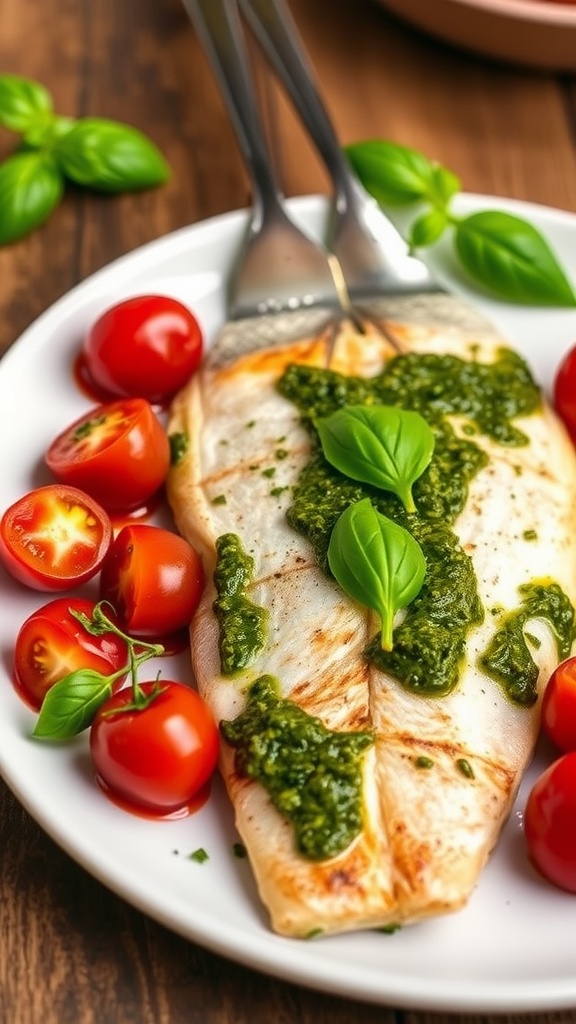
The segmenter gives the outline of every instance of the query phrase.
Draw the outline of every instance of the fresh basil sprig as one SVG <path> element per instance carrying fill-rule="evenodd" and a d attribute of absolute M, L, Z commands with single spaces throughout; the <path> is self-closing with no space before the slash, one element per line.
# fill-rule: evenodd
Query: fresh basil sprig
<path fill-rule="evenodd" d="M 330 568 L 337 581 L 348 596 L 376 612 L 381 617 L 381 645 L 383 650 L 391 650 L 393 646 L 393 623 L 396 612 L 410 603 L 417 595 L 423 583 L 426 570 L 426 561 L 419 544 L 408 531 L 377 511 L 367 497 L 348 507 L 337 520 L 331 535 L 328 550 L 328 560 Z"/>
<path fill-rule="evenodd" d="M 447 229 L 452 229 L 454 246 L 462 268 L 472 280 L 500 299 L 528 305 L 576 307 L 576 291 L 547 242 L 536 228 L 522 219 L 506 212 L 488 210 L 463 217 L 457 216 L 451 208 L 451 202 L 460 189 L 460 182 L 452 172 L 413 149 L 384 140 L 370 140 L 346 146 L 345 152 L 360 181 L 383 207 L 426 205 L 412 223 L 407 240 L 412 251 L 433 244 L 439 240 Z"/>
<path fill-rule="evenodd" d="M 151 658 L 161 656 L 164 652 L 163 646 L 133 639 L 118 628 L 104 612 L 104 601 L 94 607 L 91 618 L 71 608 L 71 613 L 90 634 L 98 636 L 111 632 L 125 640 L 128 650 L 128 663 L 116 672 L 106 675 L 90 669 L 81 669 L 71 672 L 48 690 L 44 699 L 32 734 L 34 738 L 60 741 L 70 739 L 90 726 L 98 710 L 111 694 L 115 681 L 130 673 L 132 688 L 132 702 L 123 706 L 122 711 L 141 710 L 154 700 L 161 689 L 161 685 L 153 688 L 149 694 L 144 693 L 138 683 L 137 675 L 139 666 Z"/>
<path fill-rule="evenodd" d="M 54 114 L 51 94 L 42 84 L 16 75 L 0 75 L 0 125 L 22 136 L 16 152 L 0 164 L 0 244 L 7 244 L 23 236 L 46 221 L 62 197 L 66 180 L 96 190 L 115 193 L 164 184 L 171 172 L 161 152 L 148 137 L 133 127 L 116 121 L 94 118 L 73 119 Z"/>
<path fill-rule="evenodd" d="M 348 477 L 394 493 L 399 497 L 408 513 L 415 511 L 411 487 L 429 465 L 433 453 L 435 439 L 431 428 L 419 413 L 391 406 L 348 405 L 315 422 L 324 453 L 328 461 Z"/>

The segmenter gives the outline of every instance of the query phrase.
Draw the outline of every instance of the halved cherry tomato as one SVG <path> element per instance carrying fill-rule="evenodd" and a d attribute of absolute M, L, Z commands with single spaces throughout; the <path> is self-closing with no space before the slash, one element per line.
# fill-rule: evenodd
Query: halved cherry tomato
<path fill-rule="evenodd" d="M 219 744 L 218 730 L 208 707 L 196 691 L 181 683 L 161 680 L 140 684 L 140 692 L 150 701 L 141 709 L 134 708 L 132 687 L 125 687 L 105 701 L 96 714 L 90 733 L 90 749 L 97 777 L 110 792 L 133 806 L 164 815 L 170 814 L 186 806 L 210 778 L 217 764 Z"/>
<path fill-rule="evenodd" d="M 576 751 L 563 755 L 545 770 L 536 781 L 529 795 L 524 813 L 524 829 L 530 857 L 537 868 L 552 883 L 570 892 L 576 892 Z"/>
<path fill-rule="evenodd" d="M 88 375 L 102 391 L 112 396 L 141 396 L 153 403 L 165 403 L 184 385 L 200 363 L 203 346 L 202 332 L 196 319 L 189 309 L 175 299 L 157 295 L 143 295 L 130 298 L 115 305 L 102 314 L 89 330 L 84 342 L 83 352 Z"/>
<path fill-rule="evenodd" d="M 81 584 L 94 576 L 98 571 L 111 542 L 113 530 L 108 515 L 93 498 L 79 489 L 63 484 L 54 484 L 38 488 L 26 494 L 6 510 L 0 522 L 0 560 L 15 579 L 34 589 L 46 591 L 63 591 Z"/>
<path fill-rule="evenodd" d="M 126 632 L 132 635 L 157 640 L 188 626 L 199 603 L 204 585 L 204 573 L 200 555 L 181 536 L 168 530 L 147 524 L 131 524 L 122 528 L 111 545 L 102 567 L 100 582 L 100 596 L 113 605 Z"/>
<path fill-rule="evenodd" d="M 61 597 L 49 602 L 32 613 L 21 626 L 17 636 L 14 654 L 14 676 L 17 687 L 32 706 L 39 709 L 46 693 L 54 684 L 70 673 L 79 669 L 90 669 L 109 676 L 129 664 L 128 646 L 122 638 L 111 632 L 96 637 L 88 632 L 73 614 L 71 610 L 82 613 L 91 619 L 95 605 L 93 601 L 77 597 Z M 112 689 L 118 689 L 126 676 L 115 681 Z"/>
<path fill-rule="evenodd" d="M 563 421 L 574 443 L 576 443 L 576 346 L 574 346 L 566 354 L 561 362 L 556 374 L 554 382 L 553 397 L 556 410 Z"/>
<path fill-rule="evenodd" d="M 141 398 L 129 398 L 120 401 L 97 406 L 73 423 L 52 442 L 46 454 L 46 463 L 58 480 L 83 489 L 110 511 L 133 510 L 146 503 L 162 486 L 168 470 L 170 459 L 169 443 L 165 431 L 149 403 Z"/>
<path fill-rule="evenodd" d="M 572 657 L 561 663 L 552 674 L 543 694 L 541 709 L 541 722 L 543 730 L 549 738 L 561 751 L 566 752 L 576 750 L 576 657 Z"/>

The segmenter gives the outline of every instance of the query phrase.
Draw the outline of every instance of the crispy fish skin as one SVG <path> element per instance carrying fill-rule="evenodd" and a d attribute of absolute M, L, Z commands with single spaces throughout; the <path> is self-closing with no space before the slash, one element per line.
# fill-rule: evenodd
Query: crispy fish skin
<path fill-rule="evenodd" d="M 309 440 L 295 407 L 276 392 L 276 383 L 287 364 L 301 362 L 359 376 L 374 376 L 397 351 L 445 353 L 490 362 L 503 340 L 484 329 L 464 337 L 461 329 L 388 321 L 360 336 L 351 325 L 343 325 L 335 341 L 329 330 L 309 340 L 251 352 L 222 365 L 208 363 L 175 400 L 168 429 L 191 437 L 187 455 L 169 474 L 168 492 L 179 531 L 202 552 L 210 580 L 215 563 L 215 540 L 225 532 L 237 533 L 256 563 L 250 599 L 269 610 L 269 641 L 249 670 L 233 678 L 221 676 L 213 585 L 209 584 L 191 628 L 193 669 L 200 689 L 218 720 L 235 718 L 244 707 L 246 685 L 264 671 L 279 677 L 284 695 L 334 730 L 372 729 L 377 739 L 364 758 L 364 827 L 345 852 L 327 861 L 310 862 L 295 852 L 291 825 L 273 808 L 263 786 L 235 772 L 233 752 L 223 742 L 221 768 L 262 897 L 277 933 L 294 936 L 414 922 L 427 916 L 456 910 L 466 903 L 498 837 L 536 742 L 540 710 L 515 706 L 477 664 L 495 627 L 491 614 L 469 633 L 465 666 L 458 687 L 445 698 L 416 695 L 367 663 L 362 653 L 377 624 L 372 616 L 353 602 L 319 569 L 305 540 L 285 521 L 291 487 L 308 458 Z M 453 528 L 473 561 L 485 609 L 518 607 L 518 587 L 537 578 L 553 578 L 576 605 L 576 541 L 570 524 L 576 502 L 576 460 L 571 444 L 552 411 L 544 403 L 542 411 L 514 422 L 530 439 L 523 448 L 505 448 L 484 437 L 475 438 L 490 458 L 472 481 L 466 505 Z M 534 619 L 529 630 L 542 643 L 536 654 L 540 690 L 558 659 L 549 627 Z"/>

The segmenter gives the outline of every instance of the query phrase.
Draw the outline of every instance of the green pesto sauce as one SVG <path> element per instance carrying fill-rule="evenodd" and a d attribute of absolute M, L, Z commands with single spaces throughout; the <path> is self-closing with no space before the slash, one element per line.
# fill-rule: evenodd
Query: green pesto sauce
<path fill-rule="evenodd" d="M 250 555 L 244 551 L 240 540 L 236 535 L 229 533 L 220 536 L 216 541 L 217 561 L 214 577 L 217 594 L 213 607 L 219 623 L 219 647 L 222 673 L 230 675 L 248 666 L 266 643 L 267 612 L 252 602 L 246 595 L 246 589 L 252 579 L 254 562 Z"/>
<path fill-rule="evenodd" d="M 292 702 L 279 696 L 277 680 L 264 674 L 249 687 L 246 709 L 234 720 L 221 722 L 221 731 L 227 742 L 235 748 L 235 766 L 239 774 L 257 779 L 267 790 L 275 808 L 293 823 L 297 850 L 307 859 L 318 860 L 335 856 L 346 849 L 362 828 L 362 759 L 366 748 L 373 743 L 373 735 L 367 731 L 335 732 L 327 729 L 319 719 L 309 715 Z"/>
<path fill-rule="evenodd" d="M 522 599 L 520 607 L 504 617 L 503 622 L 481 659 L 482 667 L 501 682 L 511 700 L 525 706 L 532 706 L 537 699 L 538 668 L 531 655 L 528 644 L 531 638 L 525 631 L 525 625 L 531 618 L 545 619 L 550 625 L 554 633 L 559 661 L 567 658 L 570 653 L 574 634 L 574 609 L 568 598 L 557 584 L 549 580 L 526 585 L 520 588 Z"/>
<path fill-rule="evenodd" d="M 366 654 L 375 665 L 395 676 L 407 688 L 422 694 L 440 696 L 451 692 L 458 682 L 469 631 L 484 618 L 472 561 L 463 550 L 451 526 L 466 503 L 470 481 L 488 462 L 487 456 L 471 437 L 481 432 L 501 445 L 521 447 L 528 442 L 526 436 L 511 423 L 512 418 L 537 412 L 541 405 L 540 392 L 521 356 L 504 348 L 494 363 L 486 364 L 462 360 L 454 356 L 406 353 L 392 359 L 381 374 L 372 378 L 348 377 L 328 370 L 298 365 L 288 367 L 278 384 L 280 392 L 297 406 L 312 435 L 312 453 L 297 482 L 287 517 L 292 526 L 309 539 L 320 565 L 327 571 L 327 550 L 331 531 L 339 515 L 352 503 L 368 496 L 380 512 L 406 527 L 420 543 L 428 565 L 424 585 L 395 632 L 393 651 L 383 652 L 376 637 L 368 646 Z M 328 464 L 323 455 L 313 422 L 348 404 L 383 403 L 417 411 L 427 420 L 435 435 L 435 452 L 428 468 L 413 486 L 416 514 L 408 515 L 396 496 L 350 480 Z M 446 416 L 465 416 L 469 429 L 464 437 L 458 437 Z M 514 686 L 509 686 L 510 697 L 516 699 Z"/>

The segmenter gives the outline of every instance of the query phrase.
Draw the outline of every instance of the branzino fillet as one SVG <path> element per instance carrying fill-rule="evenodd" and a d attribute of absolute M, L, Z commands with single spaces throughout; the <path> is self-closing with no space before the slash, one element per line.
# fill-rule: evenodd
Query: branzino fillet
<path fill-rule="evenodd" d="M 279 681 L 283 696 L 336 732 L 370 729 L 376 739 L 362 757 L 362 828 L 339 855 L 311 860 L 296 851 L 292 823 L 275 809 L 264 785 L 238 770 L 233 748 L 222 743 L 221 769 L 262 898 L 277 933 L 294 936 L 406 923 L 459 909 L 466 903 L 496 842 L 534 748 L 539 724 L 538 700 L 528 707 L 515 703 L 481 661 L 499 622 L 520 606 L 521 586 L 551 580 L 576 604 L 576 459 L 566 433 L 544 400 L 535 412 L 513 420 L 528 442 L 518 446 L 503 444 L 476 429 L 471 435 L 488 458 L 470 482 L 466 501 L 453 526 L 462 549 L 472 560 L 484 616 L 468 632 L 457 685 L 445 696 L 423 695 L 403 686 L 393 674 L 380 671 L 366 658 L 366 647 L 378 629 L 373 615 L 347 597 L 332 577 L 320 568 L 309 542 L 286 521 L 295 484 L 309 457 L 311 440 L 297 407 L 277 390 L 278 381 L 288 365 L 322 366 L 347 376 L 373 378 L 400 353 L 445 354 L 480 363 L 493 363 L 504 343 L 490 327 L 465 313 L 445 315 L 440 297 L 421 308 L 412 299 L 389 305 L 376 325 L 366 324 L 363 335 L 348 323 L 318 331 L 306 339 L 259 347 L 257 341 L 237 355 L 217 348 L 173 405 L 168 432 L 185 439 L 184 453 L 169 474 L 169 495 L 179 531 L 202 552 L 208 581 L 202 603 L 190 627 L 193 668 L 198 686 L 219 722 L 234 720 L 244 709 L 248 684 L 266 672 Z M 217 537 L 234 533 L 255 562 L 248 597 L 268 612 L 266 644 L 249 667 L 231 677 L 221 671 L 213 579 Z M 537 693 L 560 658 L 556 639 L 547 621 L 537 616 L 524 625 L 538 670 Z M 467 417 L 451 416 L 451 427 L 463 438 L 472 431 Z"/>

